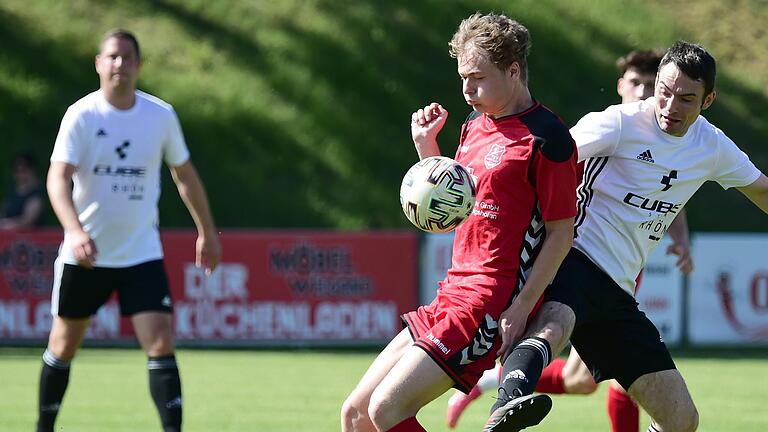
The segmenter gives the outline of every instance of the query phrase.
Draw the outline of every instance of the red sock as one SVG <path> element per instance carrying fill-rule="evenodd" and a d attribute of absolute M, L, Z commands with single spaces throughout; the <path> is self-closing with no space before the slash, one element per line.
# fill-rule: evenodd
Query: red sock
<path fill-rule="evenodd" d="M 636 404 L 627 393 L 617 390 L 611 385 L 608 390 L 607 401 L 607 409 L 612 432 L 639 432 L 639 410 Z"/>
<path fill-rule="evenodd" d="M 566 363 L 566 360 L 561 358 L 556 358 L 543 370 L 535 389 L 536 392 L 554 394 L 561 394 L 565 393 L 562 374 L 563 369 Z"/>
<path fill-rule="evenodd" d="M 411 417 L 404 420 L 392 428 L 386 432 L 427 432 L 419 423 L 415 417 Z"/>

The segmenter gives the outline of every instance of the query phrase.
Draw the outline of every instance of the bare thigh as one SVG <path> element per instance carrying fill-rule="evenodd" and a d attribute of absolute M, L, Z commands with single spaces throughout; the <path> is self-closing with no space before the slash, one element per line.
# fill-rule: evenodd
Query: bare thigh
<path fill-rule="evenodd" d="M 401 359 L 406 351 L 414 343 L 408 330 L 404 329 L 394 338 L 376 358 L 345 401 L 342 410 L 342 431 L 376 431 L 368 416 L 368 409 L 372 393 L 397 362 Z"/>
<path fill-rule="evenodd" d="M 407 418 L 414 417 L 421 408 L 451 388 L 454 382 L 432 358 L 419 347 L 411 346 L 389 372 L 375 389 L 370 401 L 369 412 L 378 430 L 388 430 Z"/>

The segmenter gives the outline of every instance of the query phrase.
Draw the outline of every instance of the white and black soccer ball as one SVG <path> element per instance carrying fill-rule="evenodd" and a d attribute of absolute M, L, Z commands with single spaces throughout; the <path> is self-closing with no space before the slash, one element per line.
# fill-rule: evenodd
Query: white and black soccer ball
<path fill-rule="evenodd" d="M 400 200 L 402 209 L 409 221 L 422 230 L 435 233 L 446 232 L 453 230 L 472 213 L 476 197 L 476 187 L 468 170 L 456 161 L 450 158 L 441 156 L 432 156 L 419 161 L 408 170 L 403 179 L 400 190 Z"/>

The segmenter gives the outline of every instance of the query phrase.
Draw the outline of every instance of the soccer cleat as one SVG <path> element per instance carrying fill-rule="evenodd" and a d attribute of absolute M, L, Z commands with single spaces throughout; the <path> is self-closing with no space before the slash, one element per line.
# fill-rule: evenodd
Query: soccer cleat
<path fill-rule="evenodd" d="M 493 411 L 490 416 L 483 429 L 483 432 L 517 432 L 525 428 L 539 424 L 549 412 L 552 406 L 552 400 L 548 395 L 540 394 L 533 394 L 513 399 Z"/>
<path fill-rule="evenodd" d="M 446 417 L 448 428 L 452 429 L 456 427 L 459 418 L 470 403 L 482 394 L 478 386 L 474 386 L 468 395 L 458 391 L 453 395 L 449 399 L 446 413 Z"/>

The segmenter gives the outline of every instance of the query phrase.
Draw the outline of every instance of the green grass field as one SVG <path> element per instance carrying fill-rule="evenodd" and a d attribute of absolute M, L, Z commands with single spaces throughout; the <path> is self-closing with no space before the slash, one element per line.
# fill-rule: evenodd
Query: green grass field
<path fill-rule="evenodd" d="M 337 351 L 257 351 L 183 350 L 178 353 L 183 381 L 186 431 L 310 431 L 339 431 L 338 411 L 343 399 L 373 359 L 374 352 Z M 83 349 L 73 366 L 69 388 L 56 430 L 65 431 L 159 431 L 159 422 L 149 397 L 144 355 L 138 350 Z M 764 409 L 768 395 L 768 351 L 751 351 L 725 355 L 725 351 L 676 353 L 678 365 L 686 379 L 700 411 L 702 432 L 756 432 L 768 430 L 768 412 Z M 32 431 L 35 418 L 38 378 L 42 349 L 0 348 L 0 431 Z M 608 427 L 605 411 L 605 385 L 596 394 L 584 397 L 558 395 L 552 412 L 536 431 L 606 431 Z M 469 408 L 456 431 L 480 431 L 492 400 L 490 395 L 485 395 Z M 422 410 L 418 417 L 429 431 L 446 430 L 444 415 L 447 394 Z M 647 425 L 648 417 L 642 417 L 642 424 Z"/>

